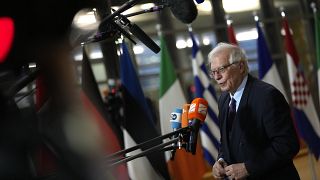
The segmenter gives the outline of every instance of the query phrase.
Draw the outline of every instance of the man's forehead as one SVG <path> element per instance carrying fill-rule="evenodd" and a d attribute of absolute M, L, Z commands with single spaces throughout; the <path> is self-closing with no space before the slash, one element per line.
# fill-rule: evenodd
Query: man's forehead
<path fill-rule="evenodd" d="M 213 63 L 211 64 L 216 64 L 228 62 L 229 57 L 229 53 L 227 52 L 220 52 L 216 54 L 213 58 Z"/>

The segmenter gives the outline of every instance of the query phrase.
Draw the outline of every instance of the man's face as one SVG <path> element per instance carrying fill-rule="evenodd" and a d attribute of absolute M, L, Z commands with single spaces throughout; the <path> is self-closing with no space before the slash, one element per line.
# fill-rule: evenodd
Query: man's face
<path fill-rule="evenodd" d="M 219 86 L 221 90 L 221 91 L 225 91 L 229 92 L 233 94 L 237 89 L 241 83 L 242 82 L 243 62 L 235 62 L 231 64 L 230 64 L 228 60 L 229 58 L 229 53 L 227 50 L 216 55 L 212 60 L 210 66 L 211 70 L 211 74 Z"/>

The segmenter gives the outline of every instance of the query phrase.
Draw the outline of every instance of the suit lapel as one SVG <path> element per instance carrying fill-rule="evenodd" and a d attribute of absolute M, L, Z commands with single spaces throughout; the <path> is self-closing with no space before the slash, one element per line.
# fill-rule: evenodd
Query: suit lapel
<path fill-rule="evenodd" d="M 228 109 L 230 98 L 229 94 L 227 93 L 223 99 L 226 99 L 223 101 L 222 108 L 223 106 L 222 110 L 223 110 L 221 113 L 222 120 L 221 124 L 222 138 L 222 142 L 226 142 L 225 143 L 221 145 L 225 147 L 223 148 L 225 152 L 224 153 L 224 157 L 223 157 L 228 163 L 230 160 L 230 154 L 228 142 L 227 129 L 227 119 Z"/>
<path fill-rule="evenodd" d="M 252 78 L 249 74 L 248 77 L 248 79 L 243 93 L 241 98 L 239 106 L 237 112 L 235 121 L 233 123 L 233 128 L 231 132 L 232 140 L 233 143 L 231 144 L 230 145 L 233 150 L 234 148 L 234 152 L 237 158 L 238 151 L 239 153 L 240 141 L 241 140 L 243 133 L 243 129 L 240 127 L 246 127 L 246 122 L 247 124 L 246 117 L 246 113 L 247 111 L 245 110 L 247 106 L 248 102 L 249 94 L 251 87 L 253 79 Z"/>

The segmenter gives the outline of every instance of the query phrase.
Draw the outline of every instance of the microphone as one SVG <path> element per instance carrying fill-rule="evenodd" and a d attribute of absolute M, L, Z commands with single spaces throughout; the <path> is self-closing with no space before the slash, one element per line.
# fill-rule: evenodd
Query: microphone
<path fill-rule="evenodd" d="M 119 14 L 129 9 L 139 2 L 140 1 L 142 0 L 131 0 L 125 3 L 118 9 L 106 17 L 102 19 L 103 20 L 99 23 L 101 24 L 108 23 L 113 21 L 113 17 L 114 18 L 119 15 L 121 15 Z"/>
<path fill-rule="evenodd" d="M 183 128 L 188 126 L 188 114 L 190 106 L 190 104 L 184 104 L 183 107 L 182 116 L 181 123 L 181 127 Z"/>
<path fill-rule="evenodd" d="M 191 128 L 190 134 L 188 147 L 187 149 L 193 154 L 197 153 L 196 152 L 196 149 L 198 133 L 200 127 L 204 121 L 206 117 L 208 105 L 208 103 L 205 99 L 201 98 L 197 98 L 192 101 L 192 102 L 189 109 L 188 116 L 189 121 L 189 125 Z"/>
<path fill-rule="evenodd" d="M 176 108 L 174 112 L 171 113 L 170 118 L 171 116 L 170 120 L 171 126 L 175 132 L 176 130 L 181 128 L 181 123 L 182 109 L 180 108 Z"/>
<path fill-rule="evenodd" d="M 175 131 L 181 128 L 181 121 L 182 109 L 180 108 L 176 108 L 175 111 L 170 114 L 170 120 L 171 126 L 173 129 L 173 131 Z M 176 143 L 178 144 L 174 143 L 172 145 L 174 149 L 170 151 L 172 152 L 171 153 L 170 160 L 174 160 L 174 158 L 176 150 L 176 146 L 180 149 L 181 149 L 181 141 L 179 141 Z M 180 135 L 178 134 L 176 134 L 175 133 L 174 138 L 176 138 Z"/>
<path fill-rule="evenodd" d="M 155 53 L 157 53 L 161 50 L 159 46 L 143 31 L 140 27 L 133 23 L 132 23 L 129 29 L 130 32 L 137 38 L 146 46 Z"/>
<path fill-rule="evenodd" d="M 170 7 L 170 9 L 174 16 L 182 22 L 186 24 L 189 24 L 193 22 L 196 18 L 198 14 L 197 8 L 193 1 L 194 0 L 167 0 L 167 3 Z"/>
<path fill-rule="evenodd" d="M 184 104 L 183 107 L 181 122 L 181 127 L 184 128 L 188 127 L 188 113 L 190 106 L 190 104 Z M 180 146 L 183 146 L 186 150 L 188 153 L 188 144 L 190 133 L 188 130 L 185 134 L 182 134 L 182 145 Z"/>
<path fill-rule="evenodd" d="M 157 6 L 152 7 L 149 9 L 144 10 L 128 14 L 124 15 L 125 17 L 129 17 L 145 13 L 161 11 L 164 8 L 169 6 L 171 11 L 174 16 L 182 22 L 186 24 L 189 24 L 195 20 L 198 14 L 198 12 L 196 6 L 193 2 L 192 0 L 166 0 L 164 4 Z M 205 1 L 203 0 L 196 0 L 198 4 L 202 3 Z"/>
<path fill-rule="evenodd" d="M 105 27 L 103 27 L 100 23 L 100 28 L 98 29 L 104 29 L 97 32 L 93 37 L 87 38 L 89 39 L 82 43 L 86 44 L 103 41 L 104 40 L 110 37 L 115 35 L 117 32 L 118 31 L 131 41 L 133 44 L 137 44 L 133 38 L 132 38 L 130 33 L 128 32 L 118 24 L 117 23 L 112 21 Z"/>
<path fill-rule="evenodd" d="M 105 26 L 106 25 L 112 25 L 116 28 L 124 35 L 135 44 L 137 43 L 131 38 L 131 34 L 138 39 L 146 46 L 155 53 L 157 53 L 160 51 L 160 47 L 143 31 L 140 27 L 133 23 L 125 16 L 121 14 L 118 14 L 118 15 L 114 17 L 115 21 L 108 22 L 110 21 L 105 19 L 109 18 L 114 16 L 109 16 L 102 21 L 99 26 L 99 29 L 101 26 L 101 28 Z M 101 39 L 100 37 L 96 39 L 102 40 L 103 36 Z M 112 14 L 117 14 L 115 13 L 120 11 L 116 11 Z"/>

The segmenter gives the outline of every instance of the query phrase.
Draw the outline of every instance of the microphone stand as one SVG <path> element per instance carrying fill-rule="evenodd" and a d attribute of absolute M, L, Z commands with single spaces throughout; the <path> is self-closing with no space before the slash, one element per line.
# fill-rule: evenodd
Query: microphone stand
<path fill-rule="evenodd" d="M 129 156 L 125 158 L 121 158 L 121 160 L 119 160 L 109 165 L 109 167 L 112 167 L 120 164 L 125 163 L 129 161 L 133 160 L 137 158 L 145 156 L 153 152 L 155 152 L 159 150 L 163 150 L 161 149 L 166 146 L 179 141 L 179 138 L 175 138 L 171 140 L 162 144 L 160 144 L 151 148 L 148 149 L 142 152 L 132 156 Z"/>
<path fill-rule="evenodd" d="M 130 17 L 142 14 L 147 13 L 153 12 L 160 11 L 166 7 L 168 7 L 168 5 L 158 5 L 160 6 L 155 6 L 145 10 L 135 12 L 123 15 L 126 17 Z"/>
<path fill-rule="evenodd" d="M 119 15 L 121 15 L 119 14 L 127 10 L 132 7 L 140 1 L 142 0 L 131 0 L 129 1 L 124 4 L 117 10 L 108 16 L 103 19 L 102 20 L 100 24 L 103 24 L 107 22 L 108 23 L 115 17 Z"/>
<path fill-rule="evenodd" d="M 131 0 L 126 3 L 120 7 L 120 8 L 101 20 L 99 27 L 99 29 L 105 29 L 100 32 L 99 32 L 91 38 L 84 42 L 84 44 L 100 41 L 104 39 L 105 37 L 109 35 L 114 35 L 118 33 L 116 31 L 115 34 L 109 32 L 113 32 L 115 28 L 116 29 L 122 34 L 129 39 L 132 43 L 137 44 L 131 36 L 132 35 L 136 37 L 138 39 L 151 50 L 155 53 L 157 53 L 160 51 L 160 47 L 143 31 L 140 27 L 133 23 L 132 24 L 128 18 L 127 20 L 127 16 L 121 14 L 121 13 L 137 4 L 139 0 Z M 167 6 L 165 5 L 160 5 L 162 6 L 157 6 L 149 9 L 142 12 L 138 12 L 128 15 L 131 16 L 141 14 L 147 12 L 159 11 L 165 7 Z"/>
<path fill-rule="evenodd" d="M 5 98 L 9 99 L 15 96 L 16 94 L 17 93 L 28 84 L 36 79 L 39 73 L 39 68 L 36 68 L 35 70 L 23 76 L 16 81 L 9 87 L 7 91 L 3 93 Z"/>
<path fill-rule="evenodd" d="M 179 129 L 178 130 L 164 135 L 156 137 L 145 142 L 139 144 L 130 148 L 119 151 L 108 156 L 106 158 L 109 164 L 109 168 L 135 159 L 149 154 L 158 151 L 165 151 L 174 150 L 178 147 L 173 145 L 185 138 L 180 138 L 188 134 L 193 129 L 188 126 L 188 127 L 183 128 Z M 146 147 L 148 148 L 142 152 L 132 156 L 123 157 L 119 157 L 119 156 L 136 150 L 141 148 L 145 148 Z M 175 137 L 176 138 L 172 138 L 170 141 L 151 147 L 148 146 L 152 145 L 159 140 L 162 140 L 171 137 Z M 184 146 L 181 147 L 188 147 L 188 145 Z M 169 145 L 172 145 L 168 147 L 165 147 Z M 182 136 L 179 135 L 182 134 Z M 188 141 L 185 142 L 188 143 Z"/>

